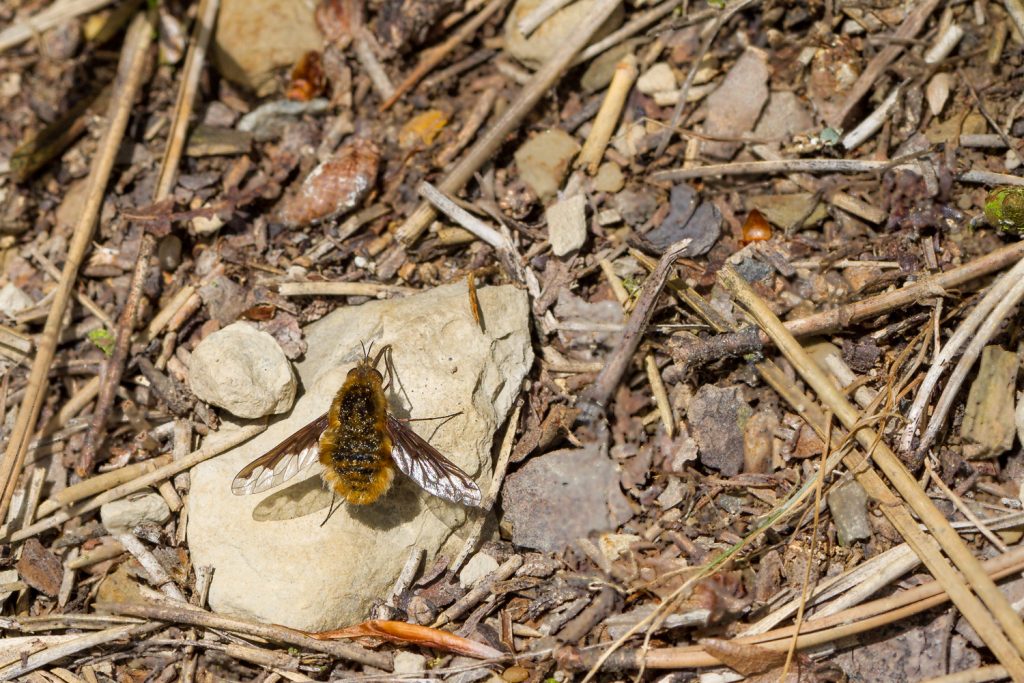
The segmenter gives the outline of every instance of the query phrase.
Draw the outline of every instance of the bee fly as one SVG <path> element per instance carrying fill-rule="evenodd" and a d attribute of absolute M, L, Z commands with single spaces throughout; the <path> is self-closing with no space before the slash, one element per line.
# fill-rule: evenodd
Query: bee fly
<path fill-rule="evenodd" d="M 237 495 L 258 493 L 276 486 L 292 478 L 316 460 L 322 465 L 322 479 L 332 491 L 352 505 L 372 504 L 390 489 L 397 468 L 427 492 L 446 500 L 470 506 L 480 506 L 480 490 L 470 477 L 389 411 L 384 375 L 376 368 L 383 359 L 389 381 L 395 377 L 390 345 L 385 345 L 371 361 L 368 350 L 347 376 L 331 403 L 329 410 L 287 438 L 267 453 L 249 463 L 236 475 L 232 483 L 232 492 Z"/>

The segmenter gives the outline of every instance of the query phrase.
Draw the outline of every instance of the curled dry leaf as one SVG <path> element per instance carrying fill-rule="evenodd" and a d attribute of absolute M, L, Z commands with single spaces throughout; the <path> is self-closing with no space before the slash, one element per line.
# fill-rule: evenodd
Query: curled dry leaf
<path fill-rule="evenodd" d="M 330 640 L 342 638 L 358 638 L 362 637 L 377 638 L 400 644 L 414 644 L 481 659 L 498 659 L 504 656 L 502 652 L 485 644 L 464 638 L 443 630 L 399 621 L 381 620 L 368 620 L 357 625 L 337 630 L 310 633 L 306 634 L 318 640 Z"/>
<path fill-rule="evenodd" d="M 16 566 L 18 573 L 24 582 L 33 588 L 49 596 L 56 596 L 59 590 L 63 573 L 61 561 L 35 538 L 31 538 L 24 544 L 21 557 Z"/>
<path fill-rule="evenodd" d="M 374 143 L 368 140 L 357 139 L 345 145 L 329 159 L 317 165 L 302 182 L 297 191 L 289 193 L 282 201 L 276 219 L 289 227 L 295 228 L 338 217 L 356 208 L 368 193 L 376 180 L 380 159 L 380 151 Z"/>

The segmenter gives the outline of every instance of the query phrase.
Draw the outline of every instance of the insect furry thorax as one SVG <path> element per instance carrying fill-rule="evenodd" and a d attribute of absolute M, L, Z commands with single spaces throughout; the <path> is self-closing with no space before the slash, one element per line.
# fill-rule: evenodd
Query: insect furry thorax
<path fill-rule="evenodd" d="M 232 492 L 238 495 L 262 492 L 287 481 L 316 461 L 321 464 L 323 480 L 339 497 L 354 505 L 372 504 L 389 490 L 398 469 L 426 491 L 445 500 L 470 506 L 479 506 L 481 502 L 480 490 L 470 477 L 390 411 L 385 391 L 395 377 L 390 345 L 385 345 L 371 358 L 371 349 L 363 348 L 363 356 L 349 372 L 332 400 L 329 410 L 285 439 L 272 449 L 242 468 L 232 482 Z M 383 360 L 384 374 L 377 368 Z"/>

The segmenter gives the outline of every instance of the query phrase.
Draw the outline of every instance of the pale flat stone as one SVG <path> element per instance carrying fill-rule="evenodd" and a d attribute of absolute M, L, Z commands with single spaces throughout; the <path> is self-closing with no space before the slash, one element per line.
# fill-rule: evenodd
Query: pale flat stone
<path fill-rule="evenodd" d="M 983 349 L 977 375 L 970 387 L 961 428 L 961 437 L 964 443 L 963 451 L 967 458 L 994 458 L 1011 448 L 1016 431 L 1014 413 L 1014 389 L 1020 364 L 1016 354 L 997 345 L 989 345 Z"/>
<path fill-rule="evenodd" d="M 503 522 L 511 526 L 512 542 L 518 546 L 558 553 L 582 536 L 594 531 L 606 531 L 616 528 L 632 517 L 632 511 L 621 489 L 620 478 L 615 462 L 593 444 L 584 448 L 558 450 L 531 458 L 520 468 L 508 476 L 502 491 Z"/>
<path fill-rule="evenodd" d="M 613 562 L 623 555 L 630 551 L 630 547 L 634 544 L 644 540 L 639 536 L 632 534 L 609 533 L 607 534 L 602 534 L 599 539 L 599 548 L 608 560 Z"/>
<path fill-rule="evenodd" d="M 460 585 L 464 588 L 468 589 L 474 586 L 482 579 L 489 575 L 499 567 L 497 560 L 488 554 L 483 552 L 478 552 L 469 559 L 459 574 Z"/>
<path fill-rule="evenodd" d="M 295 398 L 296 382 L 289 362 L 280 346 L 272 336 L 244 322 L 236 322 L 210 335 L 201 341 L 191 355 L 189 370 L 191 388 L 197 397 L 211 404 L 224 409 L 239 417 L 251 419 L 284 412 L 291 408 Z"/>
<path fill-rule="evenodd" d="M 533 137 L 517 149 L 514 155 L 522 180 L 543 200 L 553 197 L 557 192 L 568 171 L 570 163 L 580 149 L 579 143 L 569 134 L 559 129 L 550 129 Z"/>
<path fill-rule="evenodd" d="M 707 97 L 705 106 L 707 113 L 703 131 L 711 137 L 735 138 L 752 131 L 768 98 L 768 86 L 769 72 L 766 53 L 756 48 L 748 48 L 732 67 L 718 88 Z M 730 159 L 743 143 L 720 140 L 704 140 L 701 149 L 705 155 L 718 159 Z"/>
<path fill-rule="evenodd" d="M 603 163 L 599 166 L 598 170 L 594 177 L 594 189 L 599 192 L 616 193 L 623 189 L 625 182 L 625 178 L 621 168 L 617 163 L 609 161 Z"/>
<path fill-rule="evenodd" d="M 394 362 L 403 392 L 394 387 L 387 394 L 397 416 L 430 417 L 462 412 L 439 427 L 437 422 L 414 422 L 411 426 L 486 489 L 490 484 L 490 456 L 496 430 L 505 420 L 532 361 L 529 325 L 529 304 L 525 293 L 511 286 L 478 289 L 484 330 L 472 319 L 465 285 L 460 283 L 406 298 L 373 302 L 338 310 L 305 329 L 308 351 L 297 368 L 304 391 L 291 414 L 248 443 L 191 470 L 188 540 L 194 564 L 215 567 L 209 603 L 217 611 L 309 630 L 343 627 L 366 618 L 371 604 L 391 589 L 414 547 L 425 549 L 429 565 L 440 552 L 451 556 L 463 547 L 462 528 L 473 514 L 465 508 L 426 494 L 401 474 L 386 497 L 368 507 L 341 506 L 322 527 L 327 508 L 310 513 L 289 496 L 301 496 L 326 502 L 316 465 L 278 489 L 250 496 L 232 496 L 229 486 L 237 470 L 325 411 L 355 360 L 362 357 L 361 342 L 378 349 L 383 343 L 394 345 Z"/>
<path fill-rule="evenodd" d="M 827 502 L 837 527 L 837 535 L 840 545 L 847 546 L 858 540 L 870 539 L 872 531 L 867 509 L 868 495 L 862 486 L 855 479 L 841 484 L 832 489 L 828 496 Z"/>
<path fill-rule="evenodd" d="M 578 250 L 585 244 L 587 235 L 586 212 L 586 201 L 584 195 L 575 195 L 548 207 L 545 212 L 548 228 L 548 235 L 553 253 L 557 256 L 562 256 Z"/>
<path fill-rule="evenodd" d="M 9 282 L 0 289 L 0 313 L 12 318 L 18 313 L 34 305 L 33 299 L 22 290 L 12 283 Z"/>
<path fill-rule="evenodd" d="M 393 669 L 392 674 L 398 676 L 403 674 L 408 675 L 420 674 L 425 671 L 427 660 L 425 656 L 416 653 L 405 651 L 400 651 L 395 653 L 393 663 Z"/>
<path fill-rule="evenodd" d="M 637 89 L 642 93 L 648 95 L 653 95 L 660 92 L 672 91 L 676 89 L 677 83 L 675 75 L 670 65 L 665 62 L 659 62 L 654 64 L 643 74 L 638 79 L 636 85 Z"/>
<path fill-rule="evenodd" d="M 144 522 L 150 522 L 162 525 L 170 519 L 171 513 L 166 501 L 158 493 L 150 492 L 135 495 L 101 505 L 100 514 L 103 525 L 109 532 L 114 533 L 129 531 L 134 527 Z"/>

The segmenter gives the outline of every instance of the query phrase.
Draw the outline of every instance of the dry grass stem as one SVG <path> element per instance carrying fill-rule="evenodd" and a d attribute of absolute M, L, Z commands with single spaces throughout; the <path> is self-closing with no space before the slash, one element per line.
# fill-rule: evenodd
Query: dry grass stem
<path fill-rule="evenodd" d="M 537 28 L 547 19 L 564 7 L 571 4 L 572 0 L 542 0 L 518 22 L 519 31 L 525 36 L 529 36 Z"/>
<path fill-rule="evenodd" d="M 692 59 L 690 68 L 681 88 L 668 125 L 662 133 L 659 143 L 654 153 L 655 158 L 661 157 L 667 148 L 675 131 L 684 125 L 683 111 L 688 101 L 688 94 L 691 87 L 705 57 L 721 29 L 728 20 L 738 12 L 751 4 L 756 0 L 735 0 L 717 11 L 714 18 L 702 32 L 702 42 L 697 52 Z"/>
<path fill-rule="evenodd" d="M 180 472 L 187 470 L 204 461 L 230 449 L 252 438 L 266 429 L 266 425 L 256 424 L 240 428 L 212 443 L 208 443 L 184 458 L 172 461 L 125 483 L 113 487 L 82 504 L 66 510 L 62 510 L 25 528 L 10 534 L 8 539 L 12 542 L 21 541 L 45 530 L 54 528 L 74 517 L 99 508 L 103 504 L 156 484 Z"/>
<path fill-rule="evenodd" d="M 901 288 L 808 316 L 784 322 L 786 329 L 796 338 L 839 331 L 859 322 L 914 304 L 925 298 L 944 295 L 945 291 L 997 271 L 1024 258 L 1024 242 L 1016 242 L 1000 248 L 960 266 L 932 276 L 927 276 Z M 747 330 L 724 333 L 686 349 L 674 350 L 674 357 L 677 363 L 708 362 L 722 357 L 724 348 L 736 355 L 757 350 L 771 341 L 764 332 Z M 653 269 L 654 261 L 642 256 L 637 259 L 648 269 Z M 678 293 L 681 291 L 670 283 L 669 287 Z M 686 303 L 694 302 L 691 297 Z"/>
<path fill-rule="evenodd" d="M 950 363 L 961 353 L 961 349 L 978 336 L 978 329 L 1000 303 L 1006 300 L 1013 288 L 1024 280 L 1024 251 L 1022 257 L 1010 271 L 998 278 L 949 338 L 935 357 L 918 390 L 913 403 L 906 414 L 906 422 L 899 444 L 901 451 L 910 452 L 914 447 L 913 440 L 918 431 L 928 403 L 942 375 Z M 995 320 L 1003 320 L 1002 315 Z M 944 420 L 939 419 L 940 427 Z"/>
<path fill-rule="evenodd" d="M 927 19 L 939 4 L 938 0 L 926 0 L 913 8 L 906 16 L 901 24 L 894 33 L 892 42 L 883 48 L 871 59 L 845 97 L 826 117 L 828 124 L 834 128 L 842 128 L 846 118 L 874 85 L 877 80 L 904 49 L 906 42 L 914 39 L 923 28 Z"/>
<path fill-rule="evenodd" d="M 455 620 L 473 608 L 489 595 L 495 582 L 507 580 L 523 565 L 523 556 L 515 555 L 509 559 L 480 581 L 477 585 L 440 614 L 431 626 L 438 628 Z"/>
<path fill-rule="evenodd" d="M 479 11 L 476 15 L 457 30 L 443 43 L 425 52 L 416 66 L 410 73 L 388 97 L 384 98 L 379 110 L 384 111 L 391 107 L 401 96 L 413 88 L 418 82 L 438 65 L 459 45 L 463 43 L 476 34 L 480 29 L 496 12 L 504 7 L 509 0 L 493 0 Z"/>
<path fill-rule="evenodd" d="M 637 58 L 629 52 L 616 66 L 612 79 L 587 138 L 574 163 L 575 168 L 584 167 L 589 174 L 595 174 L 604 156 L 606 148 L 617 125 L 627 98 L 638 75 Z"/>
<path fill-rule="evenodd" d="M 29 655 L 16 665 L 0 670 L 0 681 L 13 680 L 53 662 L 112 642 L 144 635 L 162 628 L 161 624 L 146 623 L 114 627 L 79 637 Z"/>
<path fill-rule="evenodd" d="M 0 52 L 1 52 L 41 34 L 63 22 L 81 15 L 90 13 L 111 4 L 112 0 L 61 0 L 29 17 L 20 19 L 0 31 Z"/>
<path fill-rule="evenodd" d="M 356 55 L 364 70 L 381 99 L 386 101 L 394 95 L 395 89 L 377 56 L 371 44 L 371 39 L 363 27 L 359 27 L 354 33 L 352 44 Z"/>
<path fill-rule="evenodd" d="M 520 398 L 516 403 L 508 422 L 498 454 L 490 485 L 480 505 L 481 510 L 473 524 L 472 530 L 468 535 L 461 550 L 452 561 L 450 567 L 452 571 L 458 572 L 476 549 L 487 521 L 487 515 L 492 509 L 499 495 L 505 478 L 511 455 L 519 422 L 523 402 Z"/>
<path fill-rule="evenodd" d="M 935 441 L 945 422 L 963 383 L 985 346 L 999 331 L 1004 322 L 1012 317 L 1014 311 L 1024 297 L 1024 279 L 1013 279 L 1017 266 L 1002 278 L 1009 281 L 1010 286 L 1003 296 L 997 300 L 995 305 L 970 337 L 970 341 L 957 362 L 945 385 L 916 450 L 918 454 L 924 453 Z M 1018 270 L 1024 272 L 1024 260 Z"/>
<path fill-rule="evenodd" d="M 148 575 L 151 584 L 162 592 L 168 597 L 179 602 L 187 602 L 185 596 L 167 573 L 159 561 L 142 543 L 137 537 L 130 533 L 121 533 L 113 535 L 121 546 L 131 554 L 139 563 Z"/>
<path fill-rule="evenodd" d="M 893 165 L 903 163 L 899 159 L 886 161 L 859 159 L 797 158 L 769 161 L 734 162 L 660 171 L 651 174 L 651 179 L 656 182 L 665 181 L 677 181 L 689 179 L 734 175 L 774 174 L 799 172 L 816 173 L 855 173 L 878 172 L 886 170 Z"/>
<path fill-rule="evenodd" d="M 356 296 L 378 297 L 389 295 L 405 295 L 415 293 L 417 289 L 409 287 L 376 283 L 343 282 L 309 281 L 307 282 L 294 282 L 282 283 L 278 285 L 278 293 L 284 296 Z"/>

